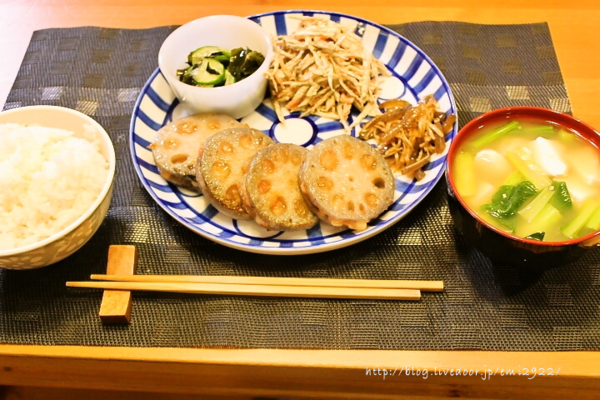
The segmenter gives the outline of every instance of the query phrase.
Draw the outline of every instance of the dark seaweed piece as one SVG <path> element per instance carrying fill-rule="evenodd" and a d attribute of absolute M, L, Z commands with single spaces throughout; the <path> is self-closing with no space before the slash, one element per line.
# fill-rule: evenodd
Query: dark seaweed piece
<path fill-rule="evenodd" d="M 228 70 L 235 79 L 236 82 L 241 80 L 247 77 L 256 71 L 264 61 L 264 56 L 259 52 L 245 48 L 236 48 L 231 51 L 231 56 Z"/>

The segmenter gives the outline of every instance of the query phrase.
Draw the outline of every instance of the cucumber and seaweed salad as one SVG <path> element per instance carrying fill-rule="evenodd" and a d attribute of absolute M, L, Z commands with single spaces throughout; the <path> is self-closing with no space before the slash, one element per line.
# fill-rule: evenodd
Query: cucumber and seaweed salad
<path fill-rule="evenodd" d="M 264 57 L 260 52 L 244 48 L 236 48 L 230 51 L 216 46 L 203 46 L 189 53 L 187 63 L 190 66 L 176 71 L 180 81 L 193 86 L 206 87 L 214 87 L 231 85 L 244 79 L 252 74 L 261 66 L 264 61 Z"/>

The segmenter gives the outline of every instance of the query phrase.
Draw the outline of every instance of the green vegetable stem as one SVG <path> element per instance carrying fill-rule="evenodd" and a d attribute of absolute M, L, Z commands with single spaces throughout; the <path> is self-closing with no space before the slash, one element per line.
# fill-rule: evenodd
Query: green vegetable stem
<path fill-rule="evenodd" d="M 600 203 L 596 208 L 594 212 L 588 221 L 586 225 L 586 227 L 591 229 L 594 231 L 600 230 Z"/>
<path fill-rule="evenodd" d="M 517 121 L 513 120 L 507 124 L 485 135 L 478 138 L 471 143 L 471 149 L 479 149 L 488 144 L 492 142 L 506 133 L 516 129 L 521 129 L 521 124 Z"/>
<path fill-rule="evenodd" d="M 507 157 L 511 164 L 521 172 L 525 177 L 529 181 L 534 185 L 537 190 L 540 190 L 551 185 L 552 181 L 532 159 L 530 152 L 525 148 L 521 148 L 514 151 L 507 153 Z"/>
<path fill-rule="evenodd" d="M 553 226 L 557 226 L 563 218 L 560 212 L 554 207 L 548 203 L 547 203 L 533 219 L 528 223 L 525 221 L 521 220 L 519 225 L 514 232 L 518 236 L 525 237 L 532 232 L 547 232 L 552 229 Z"/>
<path fill-rule="evenodd" d="M 454 164 L 455 171 L 454 176 L 457 190 L 460 195 L 464 197 L 472 196 L 475 192 L 474 158 L 473 154 L 469 152 L 461 152 L 456 157 Z"/>
<path fill-rule="evenodd" d="M 554 181 L 551 186 L 554 188 L 554 195 L 549 202 L 555 207 L 562 213 L 572 208 L 572 201 L 570 196 L 569 191 L 565 182 Z"/>
<path fill-rule="evenodd" d="M 541 211 L 555 195 L 554 191 L 550 190 L 551 186 L 546 188 L 545 188 L 528 204 L 517 212 L 527 223 L 532 221 Z"/>
<path fill-rule="evenodd" d="M 589 199 L 584 202 L 581 210 L 578 215 L 574 218 L 564 227 L 561 230 L 564 235 L 570 238 L 575 238 L 578 236 L 579 232 L 593 215 L 596 209 L 599 206 L 597 202 Z"/>
<path fill-rule="evenodd" d="M 513 171 L 515 172 L 511 173 L 505 182 L 504 185 L 516 186 L 518 184 L 526 180 L 523 174 L 519 171 Z"/>

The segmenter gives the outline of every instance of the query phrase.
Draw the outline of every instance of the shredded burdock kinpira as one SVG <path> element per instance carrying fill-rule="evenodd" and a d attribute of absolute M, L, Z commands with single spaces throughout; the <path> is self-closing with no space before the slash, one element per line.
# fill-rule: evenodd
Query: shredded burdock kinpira
<path fill-rule="evenodd" d="M 301 22 L 294 33 L 277 37 L 275 43 L 275 56 L 267 75 L 274 109 L 280 121 L 284 123 L 283 105 L 291 112 L 300 111 L 302 116 L 313 115 L 339 120 L 347 131 L 357 125 L 366 117 L 380 114 L 376 104 L 382 76 L 389 76 L 389 72 L 383 63 L 375 58 L 372 53 L 364 48 L 361 38 L 354 33 L 355 28 L 317 17 L 297 17 Z M 360 112 L 351 124 L 347 122 L 353 105 Z"/>
<path fill-rule="evenodd" d="M 359 135 L 364 140 L 374 139 L 380 152 L 386 159 L 392 170 L 419 180 L 426 176 L 422 168 L 430 161 L 432 154 L 442 154 L 446 146 L 445 137 L 453 128 L 456 118 L 455 114 L 448 114 L 438 111 L 438 103 L 432 96 L 428 96 L 415 106 L 403 100 L 395 99 L 382 102 L 379 107 L 384 113 L 375 117 L 363 125 Z"/>

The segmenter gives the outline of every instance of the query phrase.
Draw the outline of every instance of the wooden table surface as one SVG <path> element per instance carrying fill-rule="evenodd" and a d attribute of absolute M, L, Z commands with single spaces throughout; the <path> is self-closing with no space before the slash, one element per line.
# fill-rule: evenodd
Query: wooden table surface
<path fill-rule="evenodd" d="M 531 399 L 570 396 L 574 398 L 600 398 L 600 352 L 523 353 L 455 351 L 363 351 L 249 350 L 99 348 L 89 347 L 0 345 L 0 384 L 126 390 L 150 390 L 164 392 L 197 393 L 255 396 L 389 398 L 402 394 L 410 398 L 465 397 L 474 398 L 512 398 L 525 395 Z M 96 26 L 123 28 L 143 28 L 184 23 L 195 18 L 216 14 L 249 15 L 268 11 L 303 8 L 343 12 L 384 24 L 429 20 L 442 20 L 495 24 L 548 22 L 575 116 L 600 130 L 600 112 L 596 109 L 600 79 L 600 42 L 597 37 L 600 24 L 600 2 L 593 0 L 566 1 L 562 0 L 464 0 L 460 1 L 438 0 L 421 1 L 413 0 L 278 0 L 232 0 L 212 1 L 186 0 L 0 0 L 0 106 L 4 104 L 34 30 L 55 27 Z M 523 368 L 560 369 L 557 376 L 501 376 L 501 371 L 509 369 L 524 372 Z M 441 367 L 479 370 L 478 376 L 439 376 L 434 373 Z M 428 376 L 384 375 L 382 368 L 399 371 L 403 366 L 428 371 Z M 485 368 L 498 373 L 490 379 L 482 374 Z"/>

